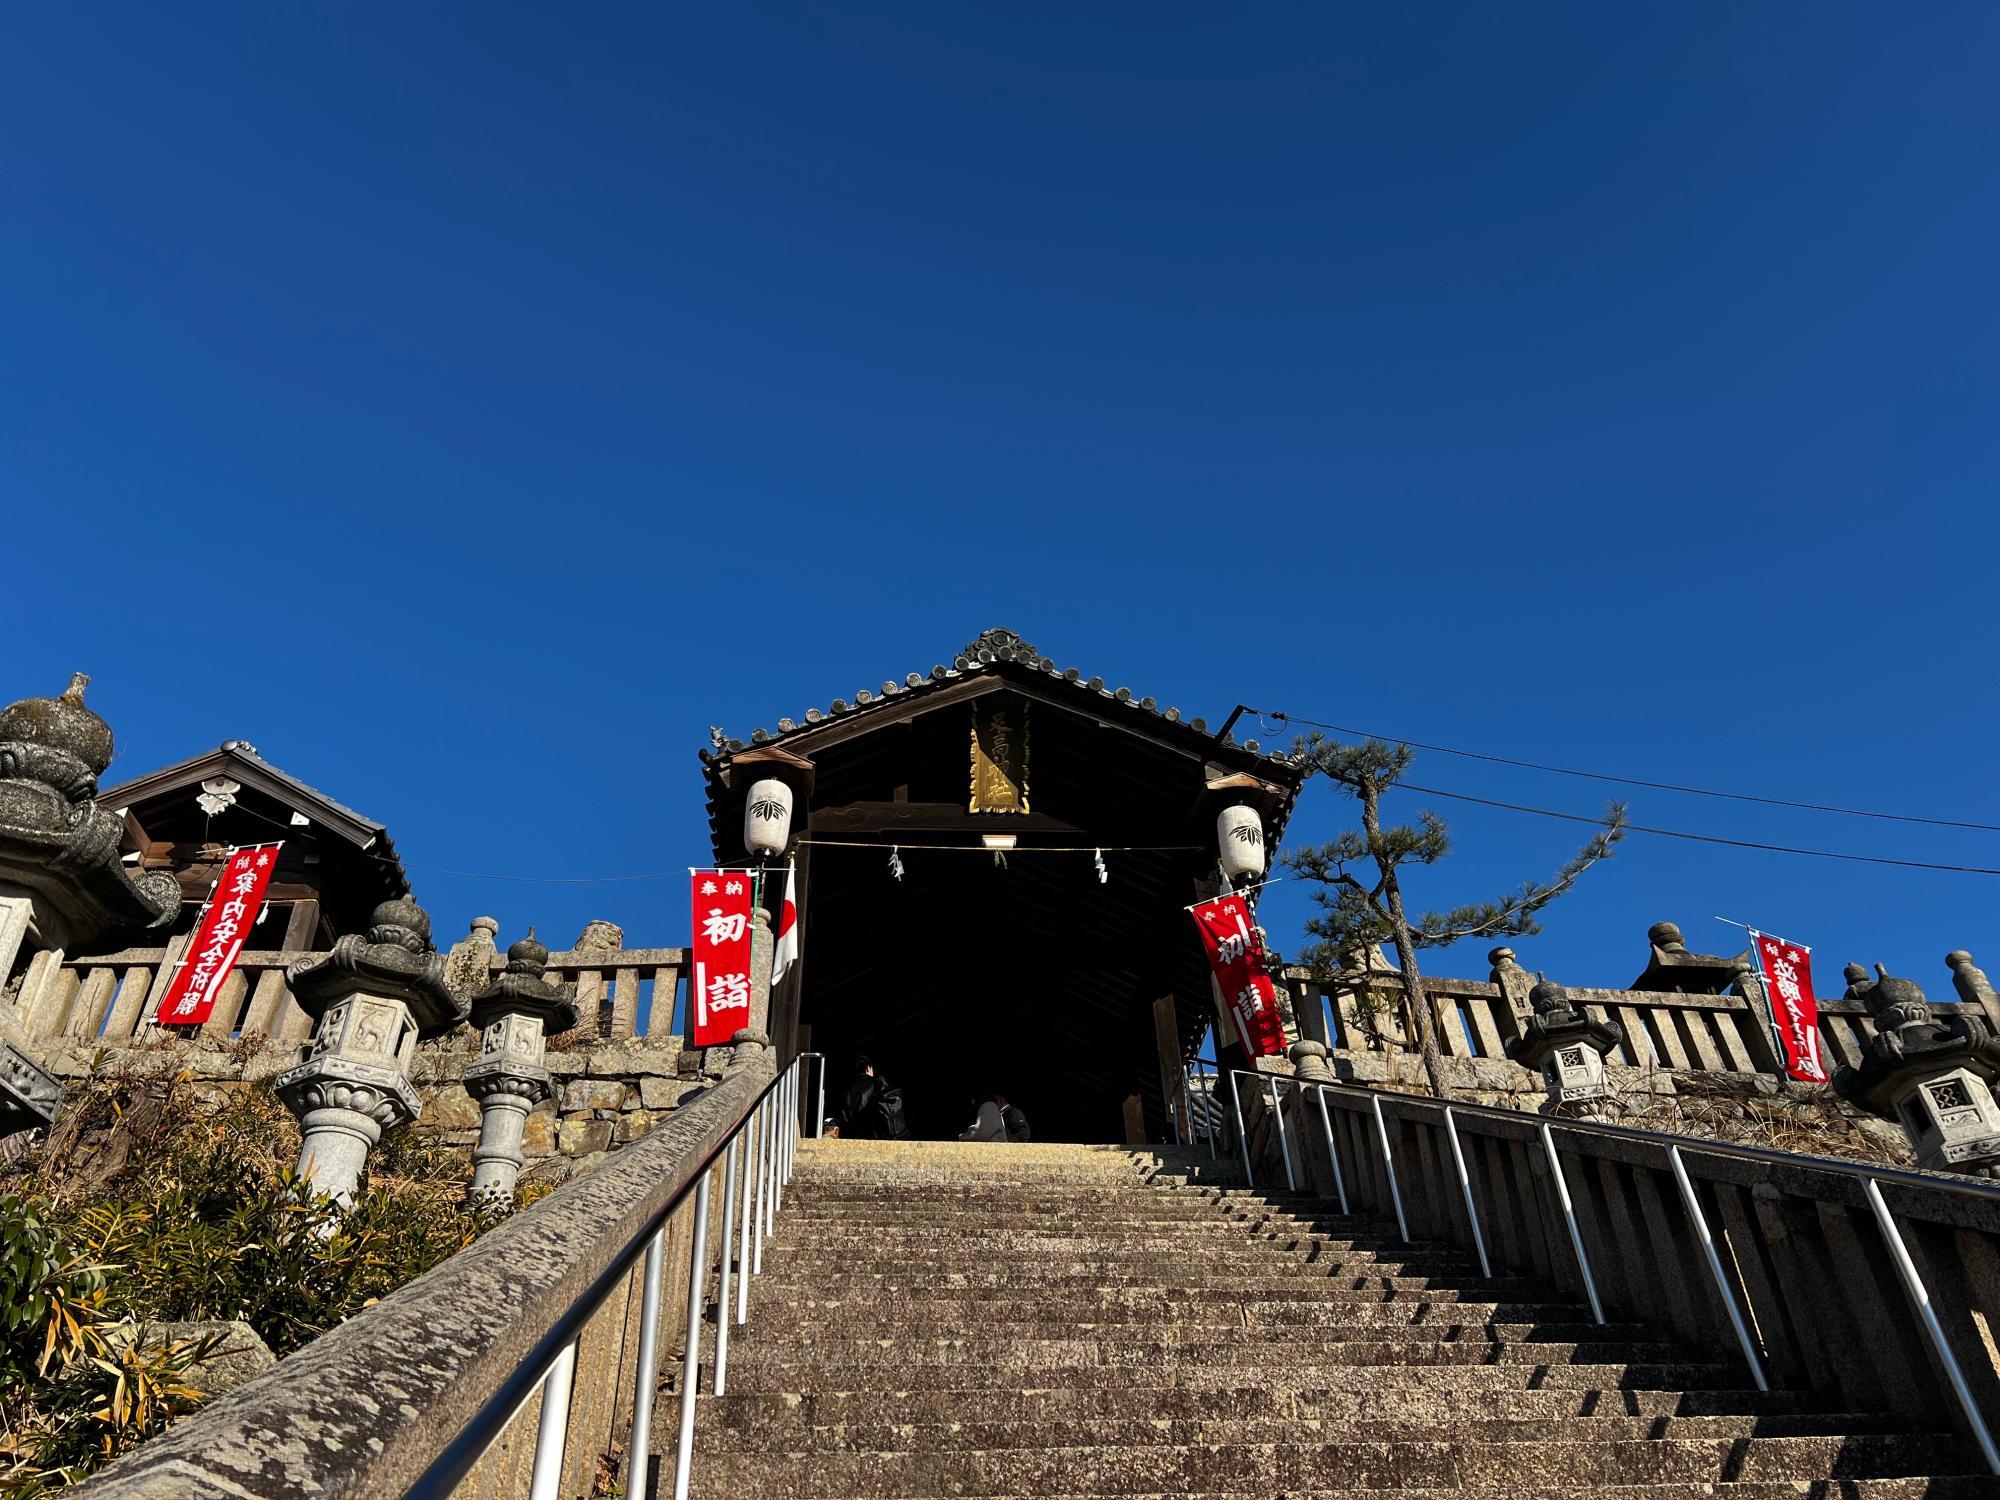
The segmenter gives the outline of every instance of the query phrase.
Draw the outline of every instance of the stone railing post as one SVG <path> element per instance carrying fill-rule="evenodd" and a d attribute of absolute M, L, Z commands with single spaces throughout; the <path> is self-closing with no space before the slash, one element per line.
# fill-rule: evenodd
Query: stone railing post
<path fill-rule="evenodd" d="M 1513 948 L 1502 946 L 1491 950 L 1488 956 L 1491 967 L 1490 980 L 1500 991 L 1513 1020 L 1513 1035 L 1517 1037 L 1523 1034 L 1534 1013 L 1531 997 L 1535 979 L 1519 964 Z"/>
<path fill-rule="evenodd" d="M 300 1177 L 344 1207 L 350 1206 L 370 1152 L 385 1131 L 414 1121 L 422 1106 L 409 1075 L 417 1042 L 449 1032 L 464 1020 L 464 1012 L 444 981 L 444 962 L 431 947 L 429 917 L 417 903 L 406 899 L 384 902 L 375 909 L 369 934 L 342 936 L 329 954 L 300 961 L 288 971 L 289 984 L 300 1008 L 316 1022 L 302 1061 L 275 1077 L 274 1091 L 300 1121 L 304 1137 L 299 1164 Z"/>
<path fill-rule="evenodd" d="M 730 1054 L 726 1062 L 719 1056 L 704 1069 L 716 1073 L 731 1072 L 763 1055 L 771 1046 L 769 1027 L 771 996 L 771 976 L 776 940 L 770 928 L 768 915 L 760 905 L 752 910 L 751 929 L 751 976 L 750 1009 L 746 1026 L 732 1035 Z M 719 1055 L 721 1048 L 709 1049 Z"/>
<path fill-rule="evenodd" d="M 1989 1024 L 2000 1029 L 2000 994 L 1996 992 L 1984 971 L 1976 965 L 1971 954 L 1964 950 L 1956 950 L 1946 955 L 1946 962 L 1952 973 L 1954 988 L 1962 1003 L 1979 1009 Z"/>
<path fill-rule="evenodd" d="M 476 1204 L 494 1209 L 510 1209 L 519 1173 L 525 1162 L 522 1144 L 526 1120 L 534 1105 L 553 1091 L 545 1059 L 546 1035 L 576 1026 L 575 985 L 555 982 L 546 975 L 547 948 L 535 940 L 532 927 L 526 937 L 509 947 L 505 972 L 477 991 L 471 998 L 470 1020 L 482 1033 L 480 1057 L 466 1068 L 462 1084 L 481 1109 L 480 1138 L 473 1152 L 475 1172 L 467 1198 Z"/>
<path fill-rule="evenodd" d="M 447 986 L 461 995 L 470 995 L 484 988 L 492 980 L 499 923 L 489 915 L 472 918 L 467 936 L 455 943 L 444 957 L 444 975 Z"/>

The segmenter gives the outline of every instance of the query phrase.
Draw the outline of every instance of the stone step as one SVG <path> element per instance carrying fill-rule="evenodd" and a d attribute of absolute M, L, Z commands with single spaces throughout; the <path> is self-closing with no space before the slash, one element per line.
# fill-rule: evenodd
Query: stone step
<path fill-rule="evenodd" d="M 1994 1500 L 2000 1485 L 1986 1475 L 1949 1475 L 1882 1479 L 1796 1480 L 1743 1482 L 1589 1485 L 1591 1500 Z M 1577 1500 L 1578 1486 L 1569 1484 L 1491 1487 L 1399 1488 L 1392 1492 L 1401 1500 Z M 1185 1491 L 1175 1495 L 1062 1490 L 1037 1492 L 1035 1500 L 1185 1500 Z M 1204 1500 L 1271 1500 L 1271 1489 L 1259 1486 L 1248 1489 L 1203 1489 Z M 1282 1500 L 1355 1500 L 1355 1489 L 1326 1490 L 1286 1489 Z M 941 1493 L 907 1498 L 907 1500 L 955 1500 Z M 715 1489 L 721 1500 L 734 1500 L 728 1490 Z M 747 1496 L 764 1494 L 762 1490 L 742 1492 Z"/>
<path fill-rule="evenodd" d="M 1666 1439 L 1696 1440 L 1877 1434 L 1899 1430 L 1892 1418 L 1849 1413 L 1680 1416 L 1611 1416 L 1477 1419 L 1452 1410 L 1424 1422 L 1415 1414 L 1341 1421 L 1271 1416 L 1218 1417 L 1212 1409 L 1204 1417 L 1099 1419 L 1084 1429 L 1094 1444 L 1112 1447 L 1435 1441 L 1446 1427 L 1452 1440 L 1488 1443 L 1575 1443 Z M 706 1417 L 698 1430 L 697 1450 L 831 1453 L 930 1452 L 1043 1445 L 1049 1433 L 1035 1423 L 1002 1418 L 936 1422 L 874 1420 L 826 1425 L 766 1414 L 743 1422 Z"/>
<path fill-rule="evenodd" d="M 1118 1277 L 1093 1268 L 1069 1274 L 1023 1275 L 1018 1268 L 947 1272 L 847 1271 L 801 1276 L 773 1264 L 752 1281 L 752 1297 L 795 1294 L 852 1297 L 990 1297 L 1086 1295 L 1098 1290 L 1120 1294 L 1159 1294 L 1228 1300 L 1320 1300 L 1347 1297 L 1356 1300 L 1448 1300 L 1455 1298 L 1527 1300 L 1550 1292 L 1547 1284 L 1523 1278 L 1481 1278 L 1477 1276 L 1334 1275 L 1329 1268 L 1307 1268 L 1259 1263 L 1242 1275 L 1208 1274 L 1197 1268 L 1178 1276 Z"/>
<path fill-rule="evenodd" d="M 773 1334 L 788 1322 L 826 1326 L 875 1326 L 886 1330 L 933 1329 L 939 1331 L 1059 1322 L 1127 1327 L 1189 1325 L 1204 1327 L 1265 1326 L 1288 1329 L 1331 1324 L 1366 1326 L 1475 1326 L 1535 1323 L 1589 1325 L 1588 1311 L 1573 1303 L 1474 1302 L 1469 1300 L 1361 1299 L 1354 1295 L 1311 1301 L 1252 1300 L 1241 1297 L 1196 1299 L 1169 1287 L 1133 1293 L 1070 1294 L 1056 1299 L 1037 1289 L 1016 1298 L 982 1298 L 772 1295 L 767 1288 L 759 1309 L 773 1321 Z"/>
<path fill-rule="evenodd" d="M 911 1361 L 877 1348 L 870 1363 L 846 1364 L 815 1358 L 788 1361 L 746 1357 L 754 1340 L 732 1347 L 730 1386 L 743 1392 L 876 1391 L 887 1400 L 902 1392 L 986 1387 L 1038 1389 L 1097 1384 L 1113 1378 L 1131 1390 L 1232 1388 L 1248 1375 L 1267 1373 L 1268 1359 L 1213 1359 L 1167 1368 L 1157 1361 L 1124 1365 L 1103 1362 L 998 1366 L 957 1361 Z M 1576 1358 L 1574 1349 L 1553 1345 L 1484 1363 L 1464 1359 L 1410 1360 L 1407 1350 L 1354 1344 L 1338 1360 L 1286 1361 L 1282 1378 L 1299 1384 L 1336 1387 L 1358 1383 L 1357 1370 L 1366 1368 L 1366 1386 L 1377 1391 L 1416 1385 L 1472 1389 L 1736 1389 L 1746 1380 L 1741 1366 L 1652 1358 Z M 1533 1354 L 1552 1356 L 1537 1364 Z"/>
<path fill-rule="evenodd" d="M 1468 1440 L 1056 1446 L 910 1452 L 768 1454 L 735 1452 L 707 1454 L 699 1467 L 705 1492 L 766 1493 L 775 1481 L 795 1500 L 825 1497 L 910 1497 L 935 1495 L 1042 1496 L 1052 1492 L 1210 1494 L 1219 1490 L 1454 1489 L 1470 1484 L 1517 1494 L 1531 1486 L 1671 1484 L 1808 1480 L 1828 1475 L 1859 1479 L 1984 1472 L 1975 1449 L 1952 1438 L 1875 1434 L 1840 1437 L 1774 1437 L 1491 1443 Z"/>
<path fill-rule="evenodd" d="M 1068 1278 L 1103 1278 L 1171 1285 L 1214 1264 L 1209 1257 L 1191 1254 L 1179 1257 L 1157 1251 L 1137 1254 L 1113 1250 L 1032 1256 L 1018 1262 L 961 1250 L 944 1249 L 896 1254 L 843 1254 L 838 1245 L 765 1253 L 765 1269 L 791 1279 L 831 1279 L 851 1270 L 857 1261 L 878 1266 L 886 1262 L 906 1276 L 928 1279 L 957 1274 L 1009 1274 L 1021 1284 Z M 1301 1278 L 1376 1277 L 1447 1277 L 1461 1282 L 1477 1278 L 1478 1268 L 1456 1259 L 1344 1257 L 1323 1260 L 1272 1254 L 1245 1266 L 1263 1277 L 1293 1276 Z"/>
<path fill-rule="evenodd" d="M 1441 1343 L 1495 1345 L 1648 1345 L 1652 1335 L 1644 1325 L 1519 1321 L 1396 1321 L 1337 1319 L 1318 1324 L 1172 1323 L 1123 1320 L 1091 1321 L 1051 1305 L 1040 1316 L 993 1320 L 975 1315 L 959 1319 L 957 1328 L 934 1322 L 853 1315 L 841 1318 L 757 1321 L 759 1349 L 780 1356 L 857 1344 L 908 1349 L 968 1350 L 975 1355 L 988 1345 L 1043 1347 L 1101 1341 L 1120 1344 L 1155 1355 L 1185 1357 L 1190 1350 L 1211 1353 L 1237 1348 L 1333 1357 L 1352 1343 L 1372 1343 L 1420 1346 Z"/>
<path fill-rule="evenodd" d="M 1472 1387 L 1446 1379 L 1452 1372 L 1416 1372 L 1420 1379 L 1395 1385 L 1393 1399 L 1384 1399 L 1384 1385 L 1302 1388 L 1239 1368 L 1233 1382 L 1146 1389 L 1104 1383 L 1032 1388 L 961 1387 L 887 1393 L 820 1388 L 804 1393 L 748 1393 L 733 1385 L 727 1397 L 703 1396 L 697 1406 L 701 1421 L 749 1432 L 767 1425 L 843 1426 L 891 1419 L 920 1424 L 1007 1422 L 1046 1432 L 1052 1424 L 1078 1424 L 1093 1432 L 1106 1420 L 1211 1420 L 1220 1411 L 1260 1412 L 1270 1417 L 1328 1421 L 1377 1419 L 1388 1409 L 1412 1420 L 1553 1421 L 1601 1416 L 1630 1417 L 1812 1415 L 1820 1405 L 1813 1393 L 1750 1389 L 1567 1388 L 1550 1386 Z"/>

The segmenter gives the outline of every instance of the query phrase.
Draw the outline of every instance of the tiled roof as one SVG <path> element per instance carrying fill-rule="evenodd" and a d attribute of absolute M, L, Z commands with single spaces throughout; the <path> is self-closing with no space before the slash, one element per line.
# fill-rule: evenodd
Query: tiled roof
<path fill-rule="evenodd" d="M 1293 770 L 1294 760 L 1283 751 L 1264 752 L 1256 739 L 1238 742 L 1226 733 L 1211 742 L 1205 719 L 1184 717 L 1178 707 L 1160 708 L 1153 696 L 1136 697 L 1128 686 L 1109 687 L 1101 677 L 1084 677 L 1078 668 L 1060 668 L 1010 629 L 988 629 L 946 664 L 936 664 L 926 673 L 911 672 L 900 682 L 884 681 L 878 691 L 861 690 L 851 699 L 835 698 L 826 709 L 809 708 L 801 719 L 779 718 L 775 730 L 759 727 L 746 740 L 727 736 L 720 728 L 711 728 L 711 748 L 701 750 L 700 758 L 711 771 L 735 753 L 749 748 L 783 744 L 792 737 L 803 737 L 827 723 L 875 711 L 969 677 L 996 670 L 1035 673 L 1088 699 L 1099 711 L 1116 704 L 1130 710 L 1135 721 L 1149 720 L 1148 729 L 1235 750 L 1232 759 L 1259 758 L 1277 772 Z"/>

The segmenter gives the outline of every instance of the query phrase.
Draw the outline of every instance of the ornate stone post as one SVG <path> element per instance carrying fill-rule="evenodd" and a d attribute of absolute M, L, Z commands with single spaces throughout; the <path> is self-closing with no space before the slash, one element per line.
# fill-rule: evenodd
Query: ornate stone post
<path fill-rule="evenodd" d="M 1322 1042 L 1307 1039 L 1293 1043 L 1288 1050 L 1288 1056 L 1293 1066 L 1294 1075 L 1300 1079 L 1311 1082 L 1334 1082 L 1335 1076 L 1327 1061 L 1328 1049 Z"/>
<path fill-rule="evenodd" d="M 163 870 L 132 878 L 121 860 L 122 821 L 97 803 L 97 778 L 113 760 L 114 740 L 109 726 L 83 703 L 87 677 L 78 673 L 60 697 L 24 699 L 0 710 L 0 990 L 10 982 L 22 946 L 34 942 L 37 961 L 14 1006 L 0 1006 L 0 1135 L 53 1122 L 62 1089 L 28 1052 L 37 1040 L 61 1033 L 67 1020 L 49 999 L 60 987 L 33 978 L 57 979 L 63 949 L 122 930 L 165 927 L 181 909 L 179 883 Z"/>
<path fill-rule="evenodd" d="M 536 941 L 532 927 L 527 936 L 508 948 L 506 970 L 471 997 L 470 1021 L 482 1034 L 480 1057 L 466 1069 L 462 1084 L 481 1109 L 481 1133 L 473 1153 L 474 1177 L 467 1198 L 476 1204 L 495 1209 L 510 1209 L 518 1177 L 525 1160 L 521 1147 L 526 1120 L 534 1105 L 553 1091 L 545 1059 L 546 1034 L 568 1030 L 578 1024 L 574 984 L 553 982 L 546 974 L 547 947 Z"/>
<path fill-rule="evenodd" d="M 1878 979 L 1862 993 L 1877 1028 L 1858 1069 L 1842 1066 L 1832 1079 L 1836 1093 L 1874 1114 L 1900 1123 L 1910 1138 L 1921 1167 L 2000 1179 L 2000 1113 L 1990 1085 L 2000 1074 L 2000 1039 L 1980 1016 L 1968 1012 L 1936 1018 L 1921 988 L 1915 982 L 1890 976 L 1878 965 Z"/>
<path fill-rule="evenodd" d="M 417 1042 L 450 1032 L 465 1016 L 444 978 L 444 962 L 432 949 L 429 916 L 411 899 L 398 899 L 377 906 L 368 935 L 350 934 L 339 939 L 330 953 L 300 961 L 287 971 L 288 982 L 299 1007 L 317 1023 L 300 1062 L 276 1076 L 274 1090 L 300 1121 L 304 1135 L 298 1172 L 317 1190 L 349 1207 L 371 1150 L 385 1131 L 411 1122 L 422 1107 L 409 1075 Z"/>
<path fill-rule="evenodd" d="M 1617 1027 L 1594 1020 L 1576 1008 L 1565 988 L 1543 979 L 1528 994 L 1532 1013 L 1524 1024 L 1521 1036 L 1506 1043 L 1509 1058 L 1542 1074 L 1548 1096 L 1547 1113 L 1571 1107 L 1586 1115 L 1596 1112 L 1609 1093 L 1603 1057 L 1619 1043 L 1622 1034 Z"/>
<path fill-rule="evenodd" d="M 761 906 L 753 907 L 751 922 L 751 999 L 747 1025 L 733 1034 L 728 1058 L 719 1068 L 712 1062 L 706 1065 L 711 1072 L 726 1073 L 762 1058 L 768 1066 L 775 1064 L 775 1058 L 769 1057 L 771 1039 L 768 1031 L 771 1000 L 771 974 L 775 950 L 775 938 L 770 928 L 768 915 Z M 721 1048 L 710 1049 L 720 1054 Z"/>
<path fill-rule="evenodd" d="M 1990 1026 L 2000 1025 L 2000 992 L 1996 992 L 1984 971 L 1976 965 L 1971 954 L 1964 950 L 1955 950 L 1945 957 L 1952 974 L 1954 988 L 1962 1003 L 1979 1009 Z"/>
<path fill-rule="evenodd" d="M 1535 981 L 1518 962 L 1515 951 L 1511 947 L 1501 946 L 1489 951 L 1490 978 L 1508 1004 L 1513 1022 L 1513 1034 L 1518 1037 L 1523 1034 L 1533 1014 L 1531 994 Z"/>

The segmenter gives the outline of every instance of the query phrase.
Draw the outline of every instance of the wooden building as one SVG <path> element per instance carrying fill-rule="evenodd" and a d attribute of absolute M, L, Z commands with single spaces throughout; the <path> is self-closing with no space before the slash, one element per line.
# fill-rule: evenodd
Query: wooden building
<path fill-rule="evenodd" d="M 1304 777 L 1286 757 L 1051 661 L 1008 630 L 990 630 L 946 664 L 735 741 L 721 736 L 703 756 L 714 853 L 720 863 L 743 863 L 743 809 L 750 785 L 768 776 L 794 790 L 793 836 L 803 925 L 803 957 L 773 997 L 772 1026 L 782 1056 L 813 1049 L 828 1055 L 836 1081 L 864 1053 L 905 1093 L 914 1132 L 938 1137 L 961 1127 L 974 1094 L 997 1088 L 1028 1111 L 1040 1139 L 1103 1141 L 1164 1136 L 1163 1058 L 1191 1056 L 1215 1018 L 1211 984 L 1186 907 L 1217 889 L 1216 814 L 1231 803 L 1255 807 L 1274 851 Z M 770 880 L 766 904 L 775 911 L 784 882 Z"/>
<path fill-rule="evenodd" d="M 367 930 L 369 914 L 379 902 L 409 894 L 409 883 L 386 828 L 263 760 L 250 742 L 230 739 L 211 751 L 104 790 L 98 800 L 125 820 L 125 861 L 136 870 L 169 870 L 181 883 L 184 905 L 168 936 L 191 931 L 229 847 L 283 841 L 260 930 L 249 946 L 277 950 L 326 949 L 337 936 Z"/>

